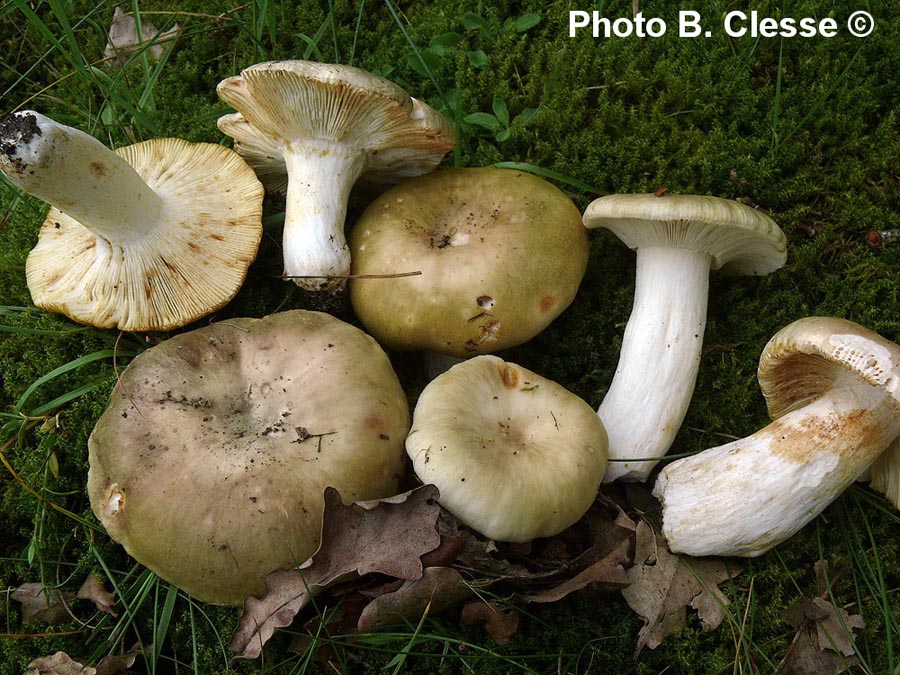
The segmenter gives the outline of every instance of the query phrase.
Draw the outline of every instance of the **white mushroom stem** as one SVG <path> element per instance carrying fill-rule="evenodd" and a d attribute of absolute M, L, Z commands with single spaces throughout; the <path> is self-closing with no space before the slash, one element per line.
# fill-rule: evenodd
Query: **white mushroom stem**
<path fill-rule="evenodd" d="M 327 277 L 345 277 L 349 275 L 351 258 L 344 231 L 349 194 L 354 184 L 366 167 L 367 156 L 363 150 L 328 141 L 320 140 L 285 146 L 283 153 L 288 175 L 288 182 L 283 239 L 284 274 L 302 288 L 312 291 L 337 291 L 345 285 L 345 279 L 331 279 Z"/>
<path fill-rule="evenodd" d="M 7 131 L 0 140 L 0 144 L 15 144 L 14 150 L 4 150 L 1 163 L 5 172 L 13 183 L 27 192 L 49 203 L 87 228 L 94 234 L 115 244 L 133 242 L 151 231 L 163 208 L 163 199 L 153 191 L 127 161 L 93 137 L 79 130 L 58 123 L 38 113 L 27 111 L 14 114 L 22 124 L 32 115 L 37 124 L 32 133 L 11 133 L 8 123 L 4 127 Z"/>
<path fill-rule="evenodd" d="M 698 370 L 706 320 L 710 263 L 709 255 L 688 249 L 663 247 L 641 247 L 636 250 L 636 286 L 632 312 L 626 327 L 617 368 L 608 392 L 597 411 L 609 435 L 609 462 L 604 482 L 616 480 L 644 481 L 649 475 L 659 459 L 666 454 L 681 424 L 691 399 Z"/>
<path fill-rule="evenodd" d="M 839 373 L 831 389 L 807 405 L 784 415 L 753 435 L 669 464 L 659 475 L 654 490 L 663 507 L 663 532 L 672 551 L 690 555 L 759 556 L 788 538 L 813 519 L 860 475 L 889 445 L 900 432 L 900 417 L 889 393 L 845 372 Z"/>

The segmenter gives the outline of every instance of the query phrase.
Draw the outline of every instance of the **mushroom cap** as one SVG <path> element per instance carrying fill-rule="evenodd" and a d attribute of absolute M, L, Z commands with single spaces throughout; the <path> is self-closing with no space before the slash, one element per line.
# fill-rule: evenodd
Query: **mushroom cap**
<path fill-rule="evenodd" d="M 235 152 L 220 145 L 169 138 L 146 141 L 115 150 L 164 201 L 162 216 L 150 233 L 126 246 L 109 242 L 55 207 L 51 207 L 40 231 L 38 242 L 26 260 L 26 280 L 36 306 L 63 314 L 76 321 L 101 328 L 115 327 L 131 331 L 168 330 L 183 326 L 224 306 L 238 292 L 255 257 L 262 234 L 261 220 L 263 188 L 248 165 Z"/>
<path fill-rule="evenodd" d="M 235 149 L 266 178 L 267 187 L 284 192 L 287 180 L 278 178 L 286 172 L 281 153 L 306 140 L 326 140 L 355 147 L 368 154 L 363 179 L 391 184 L 433 170 L 457 141 L 450 121 L 427 105 L 409 96 L 402 88 L 387 80 L 351 66 L 296 60 L 264 62 L 244 69 L 239 76 L 226 78 L 216 87 L 219 97 L 240 112 L 221 117 L 218 122 L 219 129 L 236 140 Z"/>
<path fill-rule="evenodd" d="M 369 332 L 391 350 L 427 349 L 462 357 L 495 351 L 523 343 L 547 327 L 574 299 L 587 264 L 588 240 L 577 208 L 561 190 L 534 175 L 514 170 L 493 168 L 469 168 L 434 172 L 396 186 L 374 201 L 357 220 L 349 235 L 352 275 L 422 272 L 414 277 L 351 280 L 349 285 L 352 307 Z"/>
<path fill-rule="evenodd" d="M 774 221 L 764 214 L 736 201 L 711 196 L 646 194 L 615 194 L 602 197 L 589 204 L 584 214 L 584 225 L 589 228 L 604 228 L 610 230 L 631 249 L 652 246 L 686 248 L 707 253 L 711 258 L 711 269 L 719 269 L 736 274 L 765 275 L 783 266 L 786 260 L 786 237 Z"/>
<path fill-rule="evenodd" d="M 771 418 L 777 419 L 808 404 L 830 389 L 842 370 L 854 374 L 864 382 L 884 390 L 889 404 L 894 406 L 900 416 L 900 347 L 874 332 L 848 320 L 830 317 L 808 317 L 796 321 L 783 328 L 772 337 L 763 350 L 758 369 L 758 378 Z"/>
<path fill-rule="evenodd" d="M 137 356 L 123 373 L 109 405 L 90 436 L 88 489 L 93 510 L 112 538 L 122 544 L 130 555 L 167 580 L 203 601 L 236 605 L 265 590 L 264 574 L 304 562 L 318 547 L 326 486 L 336 487 L 346 503 L 395 495 L 404 462 L 402 445 L 410 423 L 407 400 L 387 357 L 375 341 L 360 330 L 326 314 L 297 310 L 258 319 L 233 319 L 175 336 Z"/>
<path fill-rule="evenodd" d="M 596 497 L 607 463 L 607 437 L 602 423 L 590 405 L 560 385 L 519 366 L 485 354 L 460 363 L 428 383 L 418 399 L 406 448 L 419 479 L 438 486 L 442 506 L 480 533 L 497 540 L 519 542 L 557 534 L 584 515 Z"/>

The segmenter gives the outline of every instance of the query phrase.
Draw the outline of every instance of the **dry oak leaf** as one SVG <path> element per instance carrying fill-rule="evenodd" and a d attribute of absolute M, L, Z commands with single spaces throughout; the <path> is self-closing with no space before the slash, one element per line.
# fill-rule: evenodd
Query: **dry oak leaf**
<path fill-rule="evenodd" d="M 499 645 L 507 645 L 511 643 L 513 638 L 518 632 L 520 624 L 520 615 L 513 609 L 494 601 L 487 601 L 480 600 L 466 604 L 462 609 L 461 620 L 464 625 L 473 625 L 477 623 L 484 623 L 488 635 Z"/>
<path fill-rule="evenodd" d="M 148 47 L 147 54 L 152 60 L 159 60 L 163 53 L 163 43 L 177 38 L 181 31 L 177 23 L 168 31 L 162 32 L 147 18 L 141 18 L 141 38 L 138 37 L 137 22 L 131 12 L 127 13 L 117 6 L 108 33 L 108 42 L 104 51 L 104 58 L 114 65 L 123 66 L 130 56 L 144 47 Z"/>
<path fill-rule="evenodd" d="M 637 523 L 631 519 L 618 503 L 601 493 L 598 500 L 581 521 L 587 531 L 590 544 L 587 549 L 574 560 L 568 561 L 568 565 L 578 571 L 575 575 L 544 591 L 526 594 L 522 597 L 529 602 L 545 603 L 558 601 L 573 592 L 589 587 L 596 591 L 609 591 L 618 590 L 629 585 L 626 569 L 631 566 L 632 541 Z M 572 527 L 566 532 L 574 532 L 576 528 Z"/>
<path fill-rule="evenodd" d="M 109 614 L 114 617 L 118 616 L 112 608 L 115 603 L 115 595 L 106 590 L 100 578 L 95 573 L 90 573 L 86 578 L 76 595 L 77 599 L 89 600 L 93 603 L 97 610 Z"/>
<path fill-rule="evenodd" d="M 96 666 L 96 675 L 116 675 L 126 672 L 135 662 L 137 658 L 143 651 L 140 644 L 135 644 L 128 652 L 121 654 L 109 654 L 101 659 Z"/>
<path fill-rule="evenodd" d="M 357 628 L 360 632 L 369 632 L 407 621 L 416 621 L 427 611 L 431 614 L 438 614 L 473 596 L 474 592 L 472 588 L 455 569 L 447 567 L 426 567 L 419 579 L 405 581 L 396 591 L 380 595 L 372 600 L 363 610 L 358 621 Z"/>
<path fill-rule="evenodd" d="M 97 671 L 94 668 L 88 667 L 70 657 L 65 653 L 60 651 L 50 656 L 40 657 L 33 660 L 26 666 L 26 670 L 24 675 L 96 675 Z"/>
<path fill-rule="evenodd" d="M 853 642 L 853 634 L 864 627 L 865 623 L 861 615 L 851 615 L 820 596 L 814 599 L 800 598 L 784 611 L 783 616 L 797 631 L 788 651 L 777 672 L 787 675 L 838 675 L 858 663 Z"/>
<path fill-rule="evenodd" d="M 715 629 L 725 617 L 724 608 L 728 601 L 718 588 L 719 584 L 737 575 L 741 569 L 722 560 L 709 558 L 692 558 L 670 554 L 662 540 L 644 521 L 637 525 L 634 565 L 628 572 L 629 585 L 622 593 L 628 605 L 647 622 L 638 635 L 635 659 L 646 645 L 653 650 L 668 636 L 683 628 L 687 622 L 687 606 L 696 609 L 704 631 Z"/>
<path fill-rule="evenodd" d="M 70 619 L 71 615 L 65 604 L 75 597 L 71 593 L 47 587 L 39 582 L 29 582 L 21 585 L 10 593 L 10 598 L 22 604 L 22 622 L 29 622 L 33 621 L 51 625 L 62 623 Z"/>
<path fill-rule="evenodd" d="M 530 602 L 543 603 L 556 602 L 573 592 L 583 589 L 590 586 L 595 590 L 618 590 L 626 587 L 630 584 L 625 566 L 632 562 L 629 555 L 630 547 L 630 540 L 622 540 L 617 547 L 600 560 L 590 565 L 573 577 L 545 591 L 524 595 L 523 599 Z"/>
<path fill-rule="evenodd" d="M 400 579 L 412 580 L 421 577 L 423 570 L 421 556 L 437 548 L 441 541 L 436 527 L 440 508 L 436 501 L 439 495 L 436 486 L 427 485 L 395 497 L 345 506 L 334 488 L 326 488 L 320 549 L 296 570 L 278 570 L 266 576 L 267 591 L 261 599 L 250 595 L 245 601 L 242 615 L 230 641 L 229 650 L 238 658 L 257 658 L 276 629 L 290 625 L 297 614 L 313 597 L 333 584 L 370 573 L 380 573 Z"/>

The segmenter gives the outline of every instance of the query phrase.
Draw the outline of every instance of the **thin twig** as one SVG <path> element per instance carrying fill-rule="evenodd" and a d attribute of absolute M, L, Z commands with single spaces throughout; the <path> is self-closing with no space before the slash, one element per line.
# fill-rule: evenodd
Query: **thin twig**
<path fill-rule="evenodd" d="M 117 366 L 117 352 L 120 340 L 124 332 L 120 330 L 115 342 L 112 359 L 112 363 L 118 386 L 122 389 L 126 397 L 134 408 L 142 418 L 144 417 L 141 411 L 132 398 L 123 383 Z"/>
<path fill-rule="evenodd" d="M 282 275 L 278 278 L 285 279 L 333 279 L 378 279 L 382 278 L 386 279 L 408 277 L 421 275 L 422 271 L 411 271 L 413 272 L 382 274 L 367 274 L 333 275 Z"/>

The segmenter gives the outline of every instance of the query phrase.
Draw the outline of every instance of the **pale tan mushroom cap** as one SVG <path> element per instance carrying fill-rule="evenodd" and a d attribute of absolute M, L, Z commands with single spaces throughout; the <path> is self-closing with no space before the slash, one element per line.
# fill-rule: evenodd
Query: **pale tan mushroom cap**
<path fill-rule="evenodd" d="M 602 423 L 591 406 L 565 388 L 526 369 L 487 354 L 464 361 L 436 378 L 424 389 L 418 400 L 406 448 L 420 481 L 438 486 L 441 505 L 475 530 L 495 540 L 521 542 L 556 534 L 577 521 L 593 503 L 607 463 L 607 437 Z"/>
<path fill-rule="evenodd" d="M 806 405 L 828 391 L 841 371 L 848 371 L 870 386 L 883 388 L 887 395 L 887 401 L 895 407 L 900 416 L 900 347 L 874 332 L 848 320 L 829 317 L 808 317 L 793 322 L 774 335 L 763 350 L 758 369 L 758 378 L 771 418 L 777 419 Z"/>
<path fill-rule="evenodd" d="M 263 189 L 250 167 L 232 150 L 218 145 L 170 138 L 147 141 L 116 150 L 164 201 L 162 216 L 148 235 L 128 246 L 114 244 L 98 236 L 56 208 L 51 208 L 40 232 L 38 243 L 26 259 L 26 279 L 35 304 L 50 311 L 62 313 L 79 322 L 99 327 L 135 331 L 167 330 L 183 326 L 224 306 L 237 293 L 255 256 L 262 233 L 261 218 Z"/>
<path fill-rule="evenodd" d="M 263 593 L 265 573 L 304 562 L 318 547 L 325 487 L 335 486 L 346 503 L 395 495 L 403 464 L 403 444 L 409 425 L 408 403 L 387 357 L 374 340 L 356 328 L 320 312 L 291 311 L 259 319 L 234 319 L 179 335 L 141 354 L 129 365 L 90 438 L 88 489 L 93 510 L 111 535 L 138 561 L 195 597 L 208 602 L 239 605 L 247 595 Z"/>
<path fill-rule="evenodd" d="M 646 194 L 615 194 L 602 197 L 589 204 L 584 214 L 584 225 L 589 228 L 606 228 L 632 249 L 657 246 L 689 249 L 707 253 L 711 258 L 711 270 L 719 269 L 736 274 L 765 275 L 783 266 L 786 260 L 786 237 L 774 221 L 764 214 L 736 201 L 711 196 Z"/>
<path fill-rule="evenodd" d="M 267 191 L 282 194 L 286 193 L 288 185 L 288 177 L 281 144 L 272 138 L 263 134 L 247 122 L 240 113 L 231 113 L 220 117 L 217 122 L 218 128 L 234 140 L 234 149 L 254 171 Z"/>
<path fill-rule="evenodd" d="M 285 191 L 287 182 L 274 178 L 285 171 L 281 153 L 306 140 L 327 140 L 359 149 L 367 154 L 367 164 L 362 179 L 389 184 L 433 170 L 456 143 L 455 132 L 449 120 L 427 105 L 409 96 L 402 88 L 387 80 L 350 66 L 294 60 L 256 64 L 219 83 L 217 90 L 220 97 L 240 113 L 222 116 L 218 122 L 219 129 L 236 140 L 235 149 L 265 177 L 266 185 L 277 191 Z"/>
<path fill-rule="evenodd" d="M 387 279 L 350 279 L 350 296 L 356 314 L 374 337 L 392 350 L 429 349 L 462 357 L 492 352 L 523 343 L 547 327 L 573 301 L 587 265 L 588 242 L 578 209 L 560 189 L 533 175 L 513 170 L 492 168 L 443 170 L 397 185 L 373 202 L 359 218 L 349 234 L 353 275 L 377 275 L 417 272 L 421 275 Z"/>

